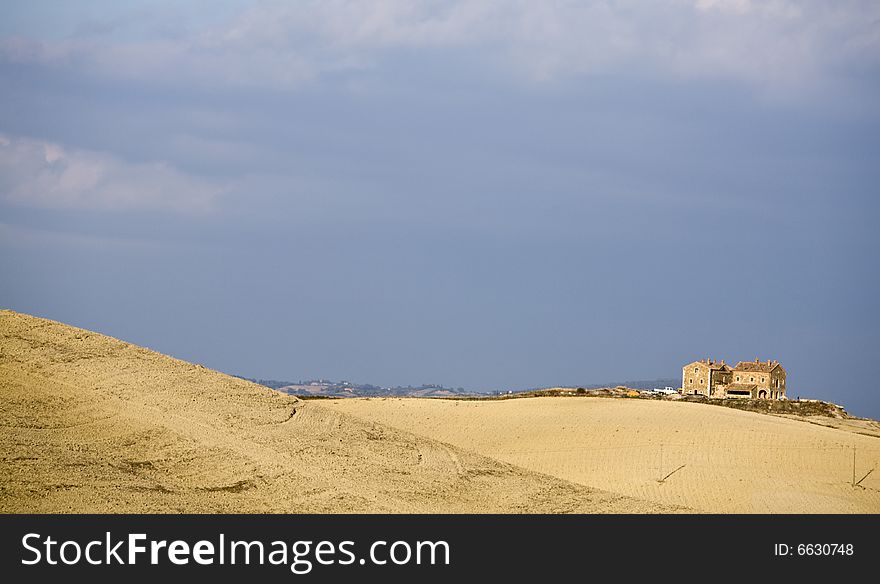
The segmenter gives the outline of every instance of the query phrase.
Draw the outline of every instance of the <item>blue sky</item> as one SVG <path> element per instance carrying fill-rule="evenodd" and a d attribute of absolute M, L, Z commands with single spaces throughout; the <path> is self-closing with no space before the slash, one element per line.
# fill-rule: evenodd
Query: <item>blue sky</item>
<path fill-rule="evenodd" d="M 780 359 L 789 371 L 790 394 L 833 400 L 864 416 L 880 417 L 880 398 L 871 383 L 880 340 L 877 296 L 880 15 L 876 2 L 704 0 L 655 2 L 191 2 L 3 2 L 0 18 L 0 304 L 102 332 L 231 373 L 268 378 L 346 378 L 381 384 L 436 383 L 486 390 L 677 376 L 683 363 L 697 358 Z"/>

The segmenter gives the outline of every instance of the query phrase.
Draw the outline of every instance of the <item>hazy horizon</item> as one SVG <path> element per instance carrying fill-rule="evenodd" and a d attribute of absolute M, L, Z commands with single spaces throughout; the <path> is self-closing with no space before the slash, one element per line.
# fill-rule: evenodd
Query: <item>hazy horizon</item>
<path fill-rule="evenodd" d="M 880 159 L 880 5 L 870 1 L 706 0 L 566 2 L 238 2 L 31 2 L 3 2 L 0 18 L 0 306 L 84 327 L 232 374 L 269 379 L 332 377 L 386 386 L 431 383 L 484 391 L 666 377 L 694 359 L 779 360 L 788 372 L 788 395 L 832 400 L 856 415 L 880 418 L 880 397 L 872 386 L 874 358 L 880 348 L 880 316 L 876 304 Z"/>
<path fill-rule="evenodd" d="M 367 380 L 355 379 L 333 379 L 325 376 L 309 377 L 295 377 L 279 379 L 239 374 L 234 372 L 222 371 L 224 373 L 248 380 L 271 382 L 306 383 L 320 381 L 337 384 L 372 385 L 382 388 L 405 388 L 410 387 L 415 388 L 431 386 L 441 387 L 447 389 L 458 389 L 483 393 L 496 391 L 541 389 L 553 387 L 561 387 L 561 385 L 550 382 L 538 386 L 523 388 L 505 388 L 501 390 L 478 390 L 465 387 L 446 385 L 442 383 L 429 381 L 404 383 L 387 386 L 378 385 Z M 602 382 L 584 381 L 573 386 L 582 386 L 586 388 L 594 388 L 627 382 L 634 383 L 677 381 L 676 377 L 665 377 L 659 376 L 651 379 L 607 380 Z"/>

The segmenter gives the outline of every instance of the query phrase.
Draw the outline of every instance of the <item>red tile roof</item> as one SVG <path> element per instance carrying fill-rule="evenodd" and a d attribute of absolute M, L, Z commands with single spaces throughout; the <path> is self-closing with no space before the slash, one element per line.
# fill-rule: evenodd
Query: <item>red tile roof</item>
<path fill-rule="evenodd" d="M 753 372 L 761 372 L 768 373 L 781 366 L 778 362 L 774 361 L 763 362 L 755 361 L 746 362 L 740 361 L 733 369 L 734 371 Z"/>
<path fill-rule="evenodd" d="M 693 365 L 708 366 L 709 369 L 715 371 L 721 370 L 722 371 L 731 371 L 730 367 L 722 361 L 720 362 L 707 359 L 691 362 L 683 367 L 686 368 Z"/>

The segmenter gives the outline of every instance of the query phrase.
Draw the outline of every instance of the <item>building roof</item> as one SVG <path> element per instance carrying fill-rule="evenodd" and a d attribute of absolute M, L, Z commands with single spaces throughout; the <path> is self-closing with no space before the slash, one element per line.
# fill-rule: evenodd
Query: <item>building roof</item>
<path fill-rule="evenodd" d="M 731 369 L 723 360 L 720 362 L 709 359 L 705 359 L 693 362 L 692 362 L 683 366 L 685 368 L 695 365 L 699 365 L 705 367 L 707 367 L 711 370 L 715 371 L 719 370 L 724 371 L 731 371 Z"/>
<path fill-rule="evenodd" d="M 755 361 L 746 362 L 740 361 L 733 369 L 734 371 L 755 372 L 759 372 L 768 373 L 781 366 L 778 361 L 770 361 L 762 362 L 757 360 Z"/>

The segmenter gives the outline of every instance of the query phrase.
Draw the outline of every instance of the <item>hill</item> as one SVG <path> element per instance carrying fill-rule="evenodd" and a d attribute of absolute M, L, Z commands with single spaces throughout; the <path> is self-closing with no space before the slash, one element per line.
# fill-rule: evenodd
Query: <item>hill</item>
<path fill-rule="evenodd" d="M 370 384 L 357 383 L 346 381 L 335 381 L 322 379 L 305 381 L 287 381 L 267 379 L 259 379 L 236 376 L 241 379 L 274 389 L 295 397 L 307 399 L 355 397 L 476 397 L 482 395 L 477 392 L 468 391 L 462 388 L 448 388 L 441 385 L 427 384 L 415 387 L 409 386 L 382 387 Z"/>
<path fill-rule="evenodd" d="M 609 493 L 522 468 L 404 430 L 337 411 L 317 401 L 306 401 L 112 338 L 44 319 L 4 310 L 0 312 L 0 512 L 157 512 L 161 513 L 228 512 L 665 512 L 678 508 Z"/>
<path fill-rule="evenodd" d="M 499 400 L 385 399 L 332 400 L 327 406 L 362 418 L 466 448 L 498 460 L 574 482 L 662 504 L 680 505 L 706 512 L 755 513 L 880 513 L 880 472 L 871 472 L 880 465 L 880 424 L 874 421 L 828 416 L 821 407 L 814 416 L 773 415 L 681 400 L 574 397 L 533 397 Z"/>

